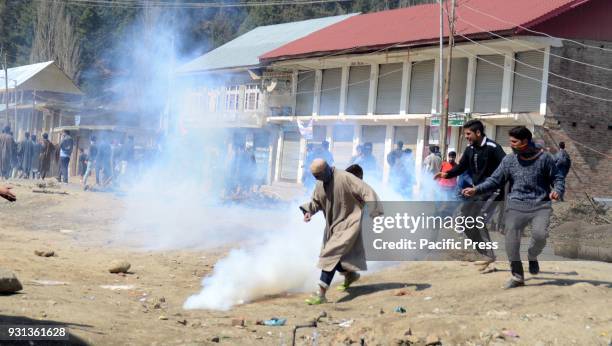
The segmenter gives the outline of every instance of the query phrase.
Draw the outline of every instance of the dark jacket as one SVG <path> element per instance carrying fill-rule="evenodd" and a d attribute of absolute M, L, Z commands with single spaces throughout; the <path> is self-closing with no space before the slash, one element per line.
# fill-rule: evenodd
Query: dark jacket
<path fill-rule="evenodd" d="M 571 160 L 568 153 L 563 149 L 560 149 L 558 153 L 554 156 L 556 166 L 558 170 L 562 173 L 563 177 L 567 176 L 571 167 Z"/>
<path fill-rule="evenodd" d="M 492 175 L 506 155 L 502 147 L 493 141 L 485 137 L 485 142 L 480 145 L 471 145 L 467 147 L 458 164 L 454 168 L 447 172 L 447 178 L 449 179 L 458 176 L 467 171 L 472 180 L 473 185 L 477 185 L 481 183 L 488 177 Z"/>
<path fill-rule="evenodd" d="M 60 144 L 61 151 L 69 157 L 71 156 L 73 149 L 73 145 L 74 143 L 72 137 L 68 135 L 66 135 L 63 139 Z"/>

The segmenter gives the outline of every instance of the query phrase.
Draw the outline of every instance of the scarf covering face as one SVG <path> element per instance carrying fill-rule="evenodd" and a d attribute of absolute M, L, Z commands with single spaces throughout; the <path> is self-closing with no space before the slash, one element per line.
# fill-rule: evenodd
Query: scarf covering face
<path fill-rule="evenodd" d="M 521 145 L 517 147 L 512 147 L 512 151 L 522 159 L 529 160 L 531 160 L 537 158 L 543 151 L 543 150 L 537 147 L 533 141 L 528 141 L 528 143 L 524 145 Z"/>

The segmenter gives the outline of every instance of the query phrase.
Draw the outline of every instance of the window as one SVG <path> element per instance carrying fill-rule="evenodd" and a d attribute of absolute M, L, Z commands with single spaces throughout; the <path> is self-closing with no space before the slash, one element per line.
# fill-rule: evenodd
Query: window
<path fill-rule="evenodd" d="M 228 111 L 237 111 L 239 107 L 239 86 L 228 86 L 230 87 L 226 87 L 225 102 L 225 110 Z"/>
<path fill-rule="evenodd" d="M 245 93 L 244 108 L 245 111 L 256 111 L 259 109 L 261 100 L 261 93 L 259 85 L 246 85 Z"/>

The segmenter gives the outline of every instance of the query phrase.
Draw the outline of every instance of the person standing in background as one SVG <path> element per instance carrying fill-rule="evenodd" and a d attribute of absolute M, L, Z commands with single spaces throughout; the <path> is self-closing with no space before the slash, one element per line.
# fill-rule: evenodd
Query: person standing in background
<path fill-rule="evenodd" d="M 12 172 L 12 162 L 15 149 L 14 142 L 12 135 L 10 133 L 10 127 L 5 126 L 2 131 L 0 135 L 0 173 L 4 179 L 8 179 Z"/>
<path fill-rule="evenodd" d="M 39 177 L 40 163 L 40 154 L 42 149 L 42 145 L 37 141 L 37 136 L 35 135 L 31 135 L 32 148 L 31 165 L 31 179 L 35 179 Z"/>
<path fill-rule="evenodd" d="M 68 175 L 69 165 L 70 159 L 73 149 L 74 142 L 68 130 L 64 130 L 60 144 L 59 149 L 59 173 L 57 179 L 61 182 L 68 183 Z"/>

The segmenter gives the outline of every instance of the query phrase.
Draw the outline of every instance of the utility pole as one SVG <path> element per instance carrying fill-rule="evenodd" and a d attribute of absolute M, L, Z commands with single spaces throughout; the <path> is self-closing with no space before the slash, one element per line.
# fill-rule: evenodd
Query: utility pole
<path fill-rule="evenodd" d="M 7 56 L 6 51 L 5 53 L 3 47 L 0 47 L 0 55 L 2 55 L 3 61 L 4 76 L 5 82 L 5 90 L 4 94 L 5 104 L 5 124 L 9 126 L 9 104 L 8 77 Z"/>
<path fill-rule="evenodd" d="M 443 40 L 444 34 L 443 36 L 444 22 L 444 13 L 443 0 L 439 0 L 440 19 L 439 17 L 440 22 L 439 37 L 439 56 L 438 91 L 438 97 L 436 110 L 438 115 L 440 115 L 442 111 L 442 103 L 443 81 Z"/>
<path fill-rule="evenodd" d="M 449 111 L 449 98 L 450 82 L 452 62 L 452 52 L 454 44 L 455 11 L 455 0 L 451 0 L 451 7 L 449 21 L 449 39 L 447 59 L 447 65 L 445 82 L 443 110 L 440 121 L 440 147 L 442 159 L 446 161 L 448 147 L 447 138 L 448 119 Z"/>

